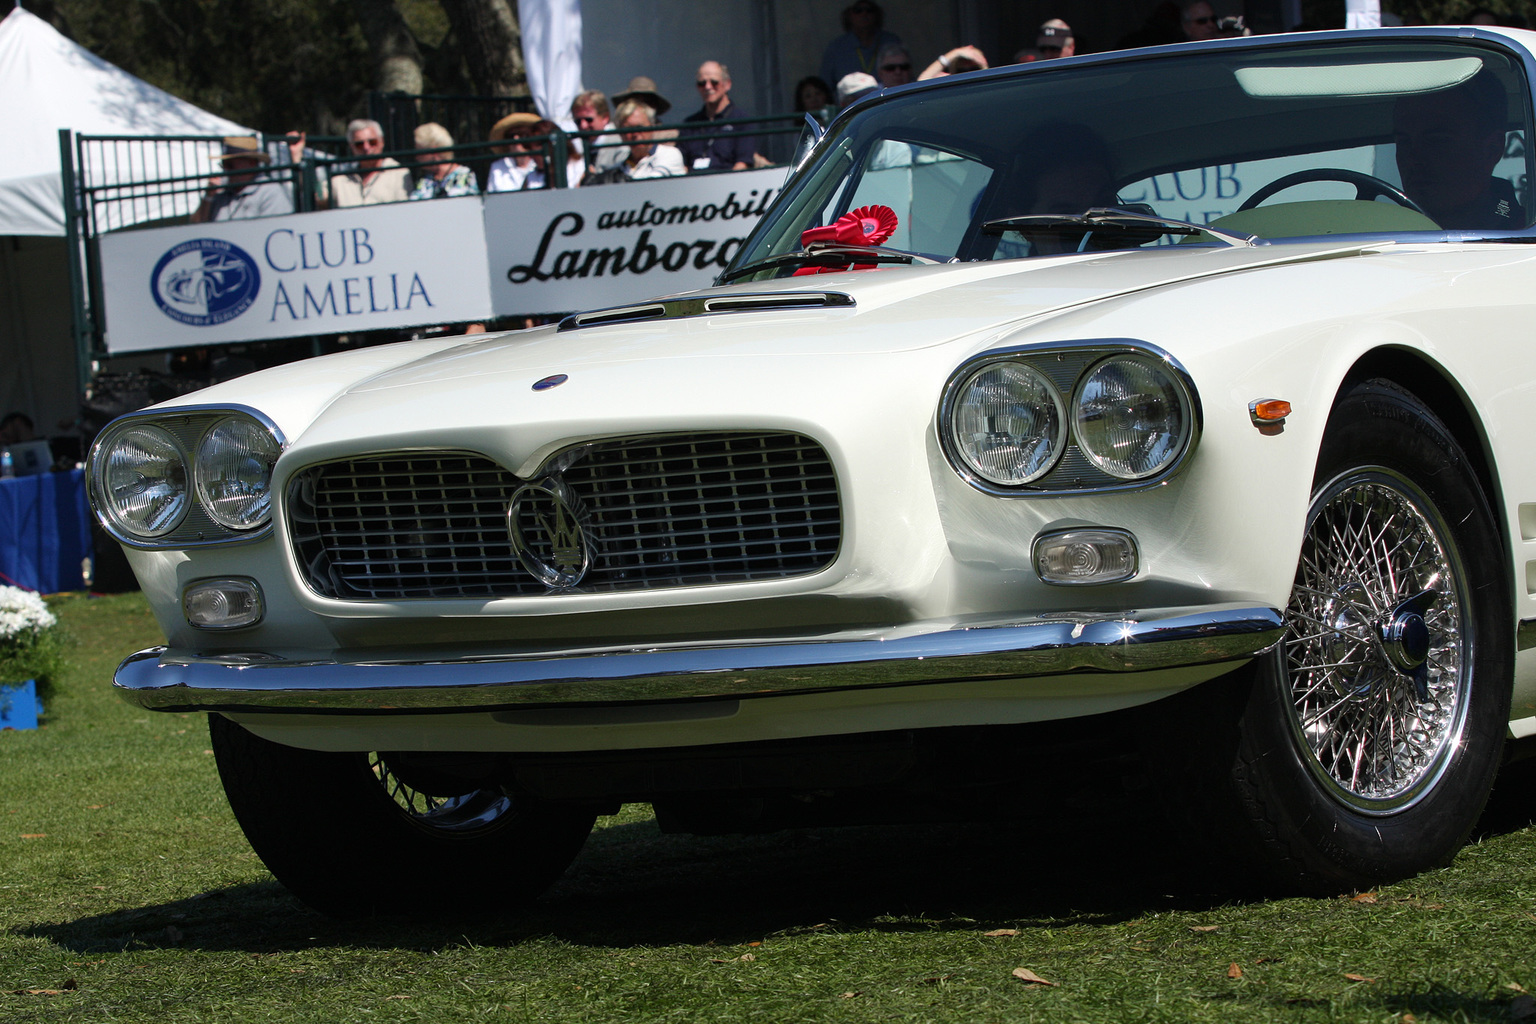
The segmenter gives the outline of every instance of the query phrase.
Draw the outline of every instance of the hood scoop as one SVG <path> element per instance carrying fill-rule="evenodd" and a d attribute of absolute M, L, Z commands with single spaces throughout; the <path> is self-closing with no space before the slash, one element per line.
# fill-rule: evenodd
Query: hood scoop
<path fill-rule="evenodd" d="M 792 292 L 738 293 L 659 300 L 636 305 L 613 307 L 574 314 L 563 319 L 557 328 L 561 332 L 603 325 L 654 321 L 730 313 L 770 311 L 805 308 L 847 308 L 857 305 L 851 295 L 838 292 Z"/>

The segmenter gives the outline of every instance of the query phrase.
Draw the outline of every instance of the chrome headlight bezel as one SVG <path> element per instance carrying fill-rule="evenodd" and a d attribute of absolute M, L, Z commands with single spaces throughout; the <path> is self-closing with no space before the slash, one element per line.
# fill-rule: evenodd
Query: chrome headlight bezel
<path fill-rule="evenodd" d="M 187 548 L 228 544 L 258 539 L 271 533 L 274 513 L 269 500 L 262 514 L 252 518 L 247 526 L 231 526 L 227 515 L 216 515 L 202 495 L 208 490 L 200 481 L 196 457 L 210 431 L 234 418 L 270 437 L 273 450 L 280 455 L 288 443 L 280 429 L 265 414 L 241 405 L 207 405 L 153 409 L 129 414 L 107 424 L 93 444 L 86 465 L 87 493 L 98 520 L 109 535 L 125 545 L 141 549 Z M 114 515 L 104 473 L 107 457 L 131 431 L 149 428 L 171 438 L 185 471 L 185 509 L 169 529 L 150 534 L 136 532 Z M 268 467 L 265 492 L 271 496 L 275 457 Z"/>
<path fill-rule="evenodd" d="M 1182 457 L 1193 429 L 1189 391 L 1179 375 L 1172 371 L 1166 358 L 1133 352 L 1111 354 L 1095 362 L 1078 380 L 1071 399 L 1072 430 L 1074 441 L 1094 466 L 1111 476 L 1124 481 L 1133 482 L 1159 477 Z M 1116 364 L 1134 366 L 1160 380 L 1158 385 L 1172 401 L 1165 404 L 1175 407 L 1163 416 L 1163 429 L 1142 431 L 1149 444 L 1160 436 L 1158 461 L 1149 468 L 1136 468 L 1126 465 L 1127 459 L 1119 458 L 1095 445 L 1084 428 L 1085 412 L 1090 401 L 1097 402 L 1097 398 L 1089 399 L 1088 390 L 1107 369 Z"/>
<path fill-rule="evenodd" d="M 1160 484 L 1177 474 L 1197 448 L 1203 425 L 1203 410 L 1192 379 L 1183 366 L 1162 348 L 1138 340 L 1113 338 L 1055 342 L 990 349 L 963 362 L 947 379 L 936 414 L 935 428 L 941 450 L 953 471 L 976 489 L 998 497 L 1046 497 L 1146 489 Z M 1068 429 L 1065 447 L 1049 471 L 1025 483 L 1007 485 L 994 482 L 976 471 L 958 448 L 952 428 L 963 386 L 985 367 L 998 362 L 1019 362 L 1030 366 L 1051 382 L 1064 405 L 1069 426 L 1076 424 L 1082 382 L 1109 358 L 1129 356 L 1155 364 L 1173 383 L 1187 430 L 1176 454 L 1157 471 L 1136 479 L 1117 476 L 1096 465 L 1080 442 L 1075 429 Z"/>
<path fill-rule="evenodd" d="M 173 433 L 152 422 L 136 422 L 124 426 L 98 445 L 99 456 L 94 451 L 92 462 L 98 468 L 92 493 L 104 525 L 116 535 L 130 537 L 135 543 L 152 544 L 181 526 L 193 502 L 190 458 Z M 135 496 L 154 491 L 160 498 L 151 498 L 149 507 L 158 509 L 149 523 L 141 523 L 130 507 L 132 499 L 126 496 L 128 481 L 121 477 L 137 473 L 141 485 L 133 489 Z M 142 455 L 129 465 L 129 450 L 138 450 Z"/>
<path fill-rule="evenodd" d="M 1069 428 L 1068 411 L 1062 397 L 1050 380 L 1026 362 L 1002 359 L 989 361 L 976 368 L 955 389 L 947 424 L 950 442 L 955 453 L 976 476 L 996 486 L 1013 487 L 1025 485 L 1041 478 L 1052 470 L 1065 450 Z M 1010 432 L 1003 433 L 1021 438 L 1037 452 L 1024 458 L 1031 466 L 1011 475 L 989 464 L 972 439 L 975 431 L 962 428 L 962 422 L 975 408 L 973 398 L 981 388 L 1004 389 L 1014 385 L 1030 388 L 1033 394 L 1019 394 L 1017 404 L 1032 407 L 1042 427 L 1027 435 Z M 1006 373 L 1015 375 L 1015 382 L 998 379 Z"/>
<path fill-rule="evenodd" d="M 270 520 L 272 508 L 271 483 L 276 460 L 281 451 L 272 432 L 248 416 L 232 415 L 222 418 L 209 427 L 199 442 L 193 464 L 196 497 L 213 521 L 225 528 L 242 534 L 258 528 Z"/>

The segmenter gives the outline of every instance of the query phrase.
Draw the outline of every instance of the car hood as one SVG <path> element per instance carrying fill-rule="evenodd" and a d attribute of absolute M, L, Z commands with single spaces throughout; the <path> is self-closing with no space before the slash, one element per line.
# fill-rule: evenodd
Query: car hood
<path fill-rule="evenodd" d="M 1195 247 L 1066 256 L 1025 261 L 925 266 L 888 271 L 823 274 L 693 292 L 658 302 L 619 307 L 611 317 L 578 316 L 563 329 L 552 327 L 473 342 L 380 374 L 351 388 L 359 393 L 510 373 L 521 377 L 657 359 L 824 356 L 899 352 L 937 346 L 1103 300 L 1181 282 L 1275 265 L 1356 255 L 1368 246 L 1335 244 L 1314 246 Z M 738 311 L 719 312 L 700 309 L 703 300 L 741 299 L 750 296 L 754 301 Z M 832 304 L 804 305 L 807 295 L 831 293 Z"/>
<path fill-rule="evenodd" d="M 760 427 L 768 410 L 786 427 L 812 422 L 813 412 L 876 385 L 891 399 L 902 388 L 924 388 L 923 405 L 947 370 L 908 373 L 929 349 L 946 366 L 1014 331 L 1108 300 L 1267 267 L 1346 257 L 1381 248 L 1383 242 L 1222 248 L 1192 247 L 817 275 L 709 289 L 633 306 L 613 317 L 582 316 L 560 327 L 384 346 L 277 367 L 184 398 L 172 404 L 232 403 L 256 407 L 315 457 L 346 450 L 365 438 L 380 444 L 460 444 L 489 430 L 524 431 L 523 441 L 503 437 L 504 457 L 527 456 L 526 434 L 597 435 L 624 429 L 689 429 L 694 422 Z M 704 303 L 747 298 L 746 311 L 707 311 Z M 562 375 L 570 381 L 542 394 L 531 386 Z M 807 295 L 833 295 L 832 304 L 804 305 Z M 874 365 L 871 355 L 902 357 Z"/>

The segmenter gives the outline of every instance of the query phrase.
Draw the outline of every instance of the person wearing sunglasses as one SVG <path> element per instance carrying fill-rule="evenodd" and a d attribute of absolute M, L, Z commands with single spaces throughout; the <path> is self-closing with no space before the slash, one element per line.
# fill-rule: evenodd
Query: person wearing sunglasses
<path fill-rule="evenodd" d="M 907 84 L 914 80 L 912 59 L 903 45 L 888 45 L 881 48 L 877 57 L 875 76 L 883 88 Z"/>
<path fill-rule="evenodd" d="M 321 166 L 320 171 L 330 170 L 329 176 L 321 176 L 316 183 L 315 209 L 339 208 L 405 201 L 409 196 L 412 188 L 409 171 L 392 158 L 382 156 L 385 144 L 380 123 L 370 119 L 355 119 L 347 124 L 346 135 L 350 154 L 357 159 Z M 289 132 L 287 141 L 293 164 L 300 163 L 306 155 L 306 132 Z"/>
<path fill-rule="evenodd" d="M 356 119 L 347 125 L 348 146 L 352 155 L 358 158 L 350 171 L 330 178 L 330 205 L 340 208 L 404 201 L 409 197 L 411 187 L 409 171 L 392 158 L 381 155 L 385 146 L 382 129 L 378 122 L 370 119 Z"/>
<path fill-rule="evenodd" d="M 1186 39 L 1190 41 L 1198 41 L 1216 38 L 1220 36 L 1217 16 L 1211 4 L 1205 0 L 1197 0 L 1182 7 L 1181 22 Z"/>
<path fill-rule="evenodd" d="M 677 143 L 690 171 L 741 170 L 753 167 L 756 156 L 755 137 L 734 131 L 735 125 L 724 123 L 752 116 L 730 99 L 731 80 L 729 69 L 721 62 L 707 61 L 699 67 L 696 77 L 696 86 L 703 101 L 701 110 L 683 119 L 688 124 L 702 124 L 701 128 L 684 129 Z M 706 133 L 712 137 L 699 137 Z"/>
<path fill-rule="evenodd" d="M 599 90 L 591 89 L 579 93 L 572 102 L 570 110 L 571 118 L 578 132 L 605 131 L 613 127 L 608 97 Z M 629 155 L 617 134 L 610 132 L 599 136 L 582 135 L 577 141 L 586 157 L 588 169 L 599 171 L 624 163 Z"/>

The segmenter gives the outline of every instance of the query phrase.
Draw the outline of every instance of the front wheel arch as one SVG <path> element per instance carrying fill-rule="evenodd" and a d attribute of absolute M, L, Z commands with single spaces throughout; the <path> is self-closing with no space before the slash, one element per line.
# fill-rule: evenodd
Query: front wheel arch
<path fill-rule="evenodd" d="M 1472 401 L 1446 370 L 1417 350 L 1403 347 L 1384 347 L 1362 354 L 1341 380 L 1331 408 L 1335 411 L 1344 396 L 1368 381 L 1377 380 L 1393 384 L 1412 395 L 1435 412 L 1461 449 L 1476 476 L 1496 520 L 1501 521 L 1500 510 L 1504 508 L 1503 490 L 1485 426 Z M 1500 529 L 1499 534 L 1505 557 L 1500 566 L 1513 565 L 1511 540 L 1506 529 Z M 1514 582 L 1504 573 L 1510 598 L 1514 598 Z"/>

